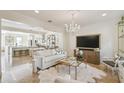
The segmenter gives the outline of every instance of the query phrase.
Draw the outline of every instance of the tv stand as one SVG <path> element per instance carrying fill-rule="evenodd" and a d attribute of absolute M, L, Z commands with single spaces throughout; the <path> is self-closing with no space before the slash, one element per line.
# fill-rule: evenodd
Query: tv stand
<path fill-rule="evenodd" d="M 84 50 L 94 51 L 94 49 L 88 48 L 83 49 L 79 48 L 79 50 L 81 50 L 86 51 Z"/>
<path fill-rule="evenodd" d="M 96 64 L 99 65 L 100 63 L 100 51 L 96 51 L 95 49 L 87 49 L 79 48 L 79 50 L 83 50 L 84 54 L 84 56 L 86 59 L 88 63 Z"/>

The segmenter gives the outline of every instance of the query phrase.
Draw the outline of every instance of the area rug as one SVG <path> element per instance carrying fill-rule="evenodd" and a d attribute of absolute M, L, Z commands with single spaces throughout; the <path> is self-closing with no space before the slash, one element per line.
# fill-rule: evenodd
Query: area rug
<path fill-rule="evenodd" d="M 67 79 L 74 80 L 75 72 L 75 71 L 74 67 L 71 67 L 71 74 L 68 74 L 69 69 L 68 66 L 63 65 L 59 65 L 59 72 L 56 71 L 58 70 L 54 67 L 52 67 L 43 71 L 40 71 L 39 74 L 39 78 L 41 83 L 53 83 L 56 78 L 59 77 L 63 77 L 61 78 Z M 83 62 L 78 68 L 77 81 L 83 82 L 87 82 L 94 83 L 96 82 L 94 78 L 102 79 L 103 76 L 106 76 L 106 73 L 103 71 L 89 65 L 88 64 L 86 68 L 86 66 Z"/>
<path fill-rule="evenodd" d="M 39 71 L 39 78 L 41 83 L 54 83 L 55 79 L 59 77 L 64 78 L 62 79 L 67 79 L 74 80 L 75 72 L 75 70 L 72 66 L 71 69 L 71 74 L 68 74 L 69 69 L 68 66 L 62 65 L 57 66 L 59 67 L 58 70 L 59 68 L 59 73 L 55 67 L 51 67 L 48 69 L 41 71 Z M 16 82 L 14 83 L 21 81 L 19 80 L 23 80 L 29 77 L 32 77 L 32 64 L 28 63 L 26 64 L 25 64 L 18 66 L 13 67 L 11 70 L 4 73 L 3 72 L 2 78 L 2 82 L 5 83 L 12 83 Z M 78 68 L 77 81 L 84 82 L 88 82 L 93 83 L 97 82 L 93 79 L 95 78 L 102 79 L 103 76 L 106 76 L 106 73 L 103 71 L 89 65 L 88 64 L 86 68 L 86 65 L 82 63 Z"/>
<path fill-rule="evenodd" d="M 28 63 L 26 64 L 25 64 L 13 67 L 8 71 L 4 72 L 2 75 L 2 82 L 5 83 L 14 83 L 19 82 L 19 81 L 28 77 L 31 77 L 32 75 L 32 64 Z"/>

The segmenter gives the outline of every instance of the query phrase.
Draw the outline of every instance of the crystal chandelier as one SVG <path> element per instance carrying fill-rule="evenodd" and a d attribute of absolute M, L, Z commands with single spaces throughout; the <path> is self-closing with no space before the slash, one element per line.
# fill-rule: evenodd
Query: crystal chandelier
<path fill-rule="evenodd" d="M 79 31 L 80 27 L 80 25 L 74 23 L 74 20 L 75 12 L 72 12 L 71 15 L 72 15 L 72 19 L 71 24 L 65 24 L 65 31 L 68 32 L 75 32 Z"/>

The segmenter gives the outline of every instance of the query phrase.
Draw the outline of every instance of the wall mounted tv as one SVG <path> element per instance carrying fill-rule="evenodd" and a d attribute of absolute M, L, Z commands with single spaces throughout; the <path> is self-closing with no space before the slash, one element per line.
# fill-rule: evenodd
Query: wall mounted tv
<path fill-rule="evenodd" d="M 91 35 L 89 36 L 77 36 L 76 38 L 76 42 L 77 44 L 76 43 L 77 47 L 84 48 L 99 48 L 99 35 Z"/>

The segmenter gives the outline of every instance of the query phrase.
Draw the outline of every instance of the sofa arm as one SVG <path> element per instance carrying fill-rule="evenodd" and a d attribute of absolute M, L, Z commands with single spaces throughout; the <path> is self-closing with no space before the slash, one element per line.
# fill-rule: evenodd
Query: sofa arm
<path fill-rule="evenodd" d="M 45 61 L 45 57 L 41 56 L 36 56 L 36 67 L 37 67 L 41 69 Z"/>

